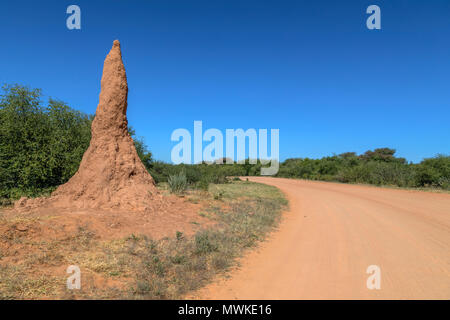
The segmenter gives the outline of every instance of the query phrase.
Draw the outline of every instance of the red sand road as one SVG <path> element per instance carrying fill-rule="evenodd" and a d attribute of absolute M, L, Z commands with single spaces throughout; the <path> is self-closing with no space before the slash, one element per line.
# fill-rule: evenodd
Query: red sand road
<path fill-rule="evenodd" d="M 290 209 L 285 214 L 279 229 L 255 251 L 249 253 L 242 259 L 240 268 L 231 272 L 231 278 L 220 279 L 199 292 L 195 297 L 206 299 L 450 299 L 450 194 L 402 190 L 364 186 L 274 178 L 256 177 L 249 180 L 276 186 L 285 193 L 290 203 Z M 367 277 L 366 270 L 369 265 L 378 265 L 381 270 L 381 290 L 369 290 L 366 285 Z"/>

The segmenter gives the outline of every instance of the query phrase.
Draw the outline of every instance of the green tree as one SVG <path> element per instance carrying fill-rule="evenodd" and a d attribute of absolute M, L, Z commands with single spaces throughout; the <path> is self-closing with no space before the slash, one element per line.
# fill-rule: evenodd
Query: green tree
<path fill-rule="evenodd" d="M 91 118 L 83 113 L 73 110 L 62 102 L 51 99 L 46 107 L 41 102 L 41 90 L 28 88 L 20 85 L 8 85 L 3 87 L 0 99 L 0 197 L 17 197 L 21 195 L 34 195 L 45 189 L 53 188 L 62 183 L 66 182 L 76 171 L 83 154 L 89 144 Z"/>

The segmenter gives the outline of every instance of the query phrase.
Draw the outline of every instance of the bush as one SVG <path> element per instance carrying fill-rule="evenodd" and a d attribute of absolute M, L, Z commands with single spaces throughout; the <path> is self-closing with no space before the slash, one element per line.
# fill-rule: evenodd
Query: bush
<path fill-rule="evenodd" d="M 445 189 L 449 189 L 450 173 L 450 156 L 438 155 L 437 157 L 424 159 L 420 164 L 416 165 L 415 170 L 415 184 L 420 187 L 425 186 L 430 186 L 437 187 Z"/>
<path fill-rule="evenodd" d="M 179 173 L 174 175 L 170 175 L 168 179 L 168 183 L 170 191 L 173 193 L 179 194 L 183 192 L 187 189 L 187 182 L 186 175 L 184 171 L 180 171 Z"/>
<path fill-rule="evenodd" d="M 201 190 L 208 191 L 210 182 L 209 181 L 209 180 L 205 178 L 206 179 L 202 179 L 196 184 L 197 188 Z"/>
<path fill-rule="evenodd" d="M 39 195 L 42 190 L 49 190 L 67 181 L 77 170 L 82 157 L 89 144 L 91 134 L 90 129 L 92 117 L 70 108 L 65 103 L 53 99 L 49 99 L 48 105 L 44 107 L 41 101 L 41 91 L 37 89 L 31 89 L 18 85 L 13 86 L 4 86 L 0 101 L 0 197 L 17 198 L 22 195 L 31 196 Z"/>

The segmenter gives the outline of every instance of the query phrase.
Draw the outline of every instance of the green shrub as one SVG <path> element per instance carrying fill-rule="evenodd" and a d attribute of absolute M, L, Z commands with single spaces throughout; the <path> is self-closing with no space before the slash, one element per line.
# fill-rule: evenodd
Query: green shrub
<path fill-rule="evenodd" d="M 218 192 L 214 194 L 214 199 L 217 200 L 221 200 L 223 198 L 224 192 L 222 191 L 218 191 Z"/>
<path fill-rule="evenodd" d="M 201 190 L 208 191 L 210 182 L 209 181 L 207 178 L 204 178 L 202 179 L 198 182 L 196 186 L 197 186 L 197 188 Z"/>
<path fill-rule="evenodd" d="M 92 117 L 70 108 L 65 103 L 49 98 L 48 106 L 44 106 L 41 101 L 41 91 L 37 89 L 31 89 L 19 85 L 3 87 L 3 93 L 0 98 L 0 197 L 17 198 L 22 195 L 31 196 L 39 195 L 42 190 L 48 190 L 66 182 L 77 170 L 82 157 L 89 144 L 91 134 L 90 129 Z"/>
<path fill-rule="evenodd" d="M 437 187 L 445 189 L 449 189 L 450 173 L 450 156 L 438 155 L 437 157 L 424 159 L 421 163 L 415 166 L 415 184 L 420 187 L 425 186 L 430 186 Z"/>
<path fill-rule="evenodd" d="M 180 171 L 179 173 L 174 175 L 170 175 L 168 179 L 168 183 L 170 191 L 173 193 L 179 194 L 183 192 L 187 189 L 187 182 L 186 175 L 184 171 Z"/>

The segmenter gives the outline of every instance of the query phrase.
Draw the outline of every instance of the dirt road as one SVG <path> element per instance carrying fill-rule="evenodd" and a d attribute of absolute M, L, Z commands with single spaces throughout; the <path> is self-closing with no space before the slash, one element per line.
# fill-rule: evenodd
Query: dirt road
<path fill-rule="evenodd" d="M 196 297 L 206 299 L 450 299 L 450 194 L 401 190 L 363 186 L 274 178 L 255 177 L 249 180 L 270 184 L 279 188 L 286 194 L 291 207 L 285 214 L 279 229 L 257 249 L 243 257 L 240 269 L 232 271 L 229 279 L 220 279 L 198 293 Z M 366 283 L 369 276 L 366 272 L 369 265 L 378 265 L 381 271 L 381 290 L 368 290 Z"/>

